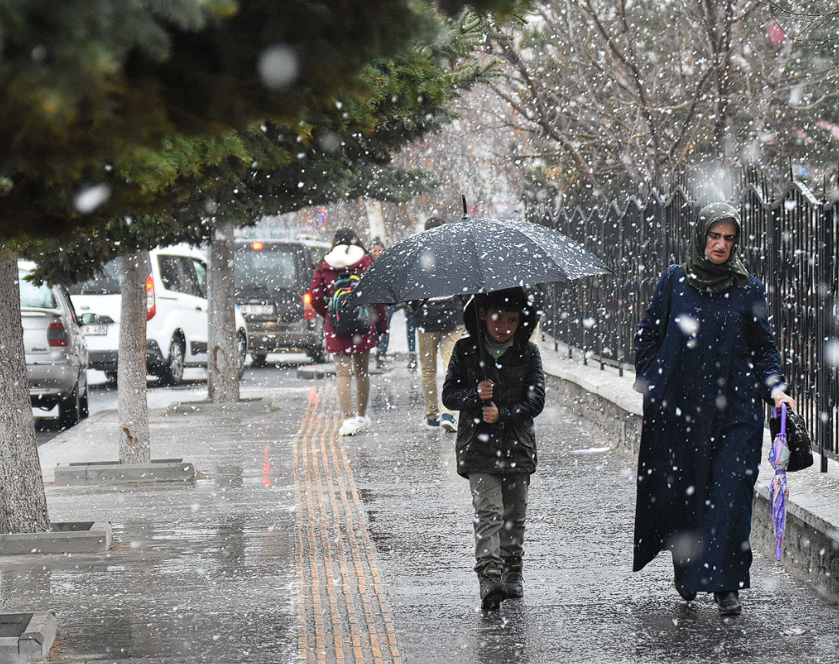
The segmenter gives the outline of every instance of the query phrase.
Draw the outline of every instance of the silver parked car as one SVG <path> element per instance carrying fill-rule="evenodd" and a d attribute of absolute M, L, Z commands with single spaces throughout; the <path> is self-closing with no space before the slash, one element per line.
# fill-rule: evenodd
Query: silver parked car
<path fill-rule="evenodd" d="M 88 415 L 88 384 L 87 380 L 88 358 L 87 344 L 81 330 L 82 323 L 78 318 L 66 290 L 61 286 L 36 285 L 26 279 L 34 267 L 31 263 L 20 261 L 18 265 L 22 325 L 30 395 L 32 406 L 50 410 L 58 404 L 60 425 L 69 428 Z"/>

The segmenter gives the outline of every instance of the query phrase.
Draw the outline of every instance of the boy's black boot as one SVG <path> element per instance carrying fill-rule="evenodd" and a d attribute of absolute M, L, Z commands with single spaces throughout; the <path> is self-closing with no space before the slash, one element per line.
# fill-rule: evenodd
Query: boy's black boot
<path fill-rule="evenodd" d="M 497 610 L 501 602 L 508 597 L 506 587 L 502 579 L 502 574 L 500 570 L 492 566 L 488 566 L 478 573 L 480 588 L 481 608 L 485 610 Z"/>
<path fill-rule="evenodd" d="M 507 594 L 507 598 L 523 598 L 523 566 L 521 557 L 516 556 L 514 557 L 506 558 L 502 575 L 502 579 L 506 586 Z"/>

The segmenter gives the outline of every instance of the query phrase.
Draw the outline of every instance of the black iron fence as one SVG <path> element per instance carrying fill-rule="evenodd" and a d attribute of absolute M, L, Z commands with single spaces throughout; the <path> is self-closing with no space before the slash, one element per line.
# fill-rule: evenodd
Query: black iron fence
<path fill-rule="evenodd" d="M 783 364 L 791 394 L 797 401 L 822 456 L 822 470 L 826 470 L 826 456 L 839 460 L 839 413 L 837 409 L 837 372 L 839 368 L 839 308 L 836 297 L 839 286 L 839 256 L 838 201 L 818 200 L 805 185 L 792 181 L 782 195 L 770 195 L 764 181 L 752 173 L 746 173 L 731 202 L 741 208 L 744 235 L 738 248 L 750 271 L 765 283 L 775 337 L 782 354 Z M 682 262 L 688 243 L 690 227 L 702 205 L 689 194 L 684 181 L 667 197 L 653 191 L 645 200 L 632 199 L 622 210 L 613 205 L 603 209 L 575 209 L 546 214 L 540 222 L 578 240 L 612 266 L 617 276 L 549 286 L 543 327 L 553 338 L 582 353 L 587 361 L 624 368 L 634 365 L 633 337 L 663 269 L 671 263 Z"/>

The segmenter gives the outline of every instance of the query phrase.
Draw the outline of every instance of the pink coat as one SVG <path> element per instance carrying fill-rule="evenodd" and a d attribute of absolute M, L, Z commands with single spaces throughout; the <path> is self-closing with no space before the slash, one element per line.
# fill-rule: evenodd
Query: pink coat
<path fill-rule="evenodd" d="M 358 246 L 338 245 L 328 254 L 316 271 L 309 290 L 312 296 L 312 308 L 325 319 L 326 351 L 333 354 L 359 354 L 370 350 L 376 346 L 377 335 L 386 332 L 388 327 L 385 309 L 382 305 L 375 305 L 378 321 L 363 335 L 344 336 L 335 334 L 330 324 L 327 314 L 327 304 L 333 293 L 335 280 L 341 271 L 349 269 L 362 274 L 372 265 L 372 258 Z"/>

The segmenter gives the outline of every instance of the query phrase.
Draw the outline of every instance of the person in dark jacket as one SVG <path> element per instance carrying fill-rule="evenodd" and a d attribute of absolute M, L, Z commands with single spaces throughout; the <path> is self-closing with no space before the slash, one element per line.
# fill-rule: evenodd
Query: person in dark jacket
<path fill-rule="evenodd" d="M 405 303 L 385 305 L 386 315 L 389 329 L 392 317 L 395 311 L 401 308 L 405 309 L 406 336 L 409 354 L 408 359 L 408 368 L 413 374 L 416 370 L 417 365 L 416 350 L 416 327 L 412 311 Z M 378 339 L 376 359 L 377 369 L 385 370 L 390 337 L 389 330 L 381 334 Z M 370 254 L 374 262 L 385 252 L 384 244 L 378 236 L 371 241 Z"/>
<path fill-rule="evenodd" d="M 483 609 L 496 609 L 503 598 L 523 596 L 522 563 L 527 497 L 531 474 L 536 470 L 537 454 L 533 419 L 541 413 L 545 403 L 545 380 L 538 348 L 528 340 L 537 322 L 536 310 L 527 304 L 526 294 L 520 287 L 474 297 L 464 310 L 464 321 L 470 336 L 456 342 L 443 387 L 443 402 L 446 407 L 460 411 L 456 443 L 457 473 L 469 479 L 474 511 L 475 557 Z M 483 339 L 485 363 L 481 361 L 480 334 Z M 479 327 L 476 306 L 481 320 Z"/>
<path fill-rule="evenodd" d="M 735 250 L 741 232 L 738 210 L 723 202 L 703 207 L 691 236 L 687 259 L 682 265 L 671 265 L 662 275 L 635 337 L 637 389 L 644 394 L 642 434 L 638 464 L 634 546 L 634 571 L 639 571 L 662 550 L 672 551 L 675 587 L 682 598 L 691 602 L 699 592 L 713 592 L 721 615 L 740 614 L 739 590 L 749 589 L 752 554 L 749 541 L 754 488 L 760 463 L 763 429 L 763 404 L 795 403 L 786 393 L 779 354 L 770 330 L 763 283 L 748 273 Z"/>
<path fill-rule="evenodd" d="M 453 411 L 443 406 L 441 415 L 438 402 L 437 373 L 437 363 L 438 351 L 444 367 L 448 366 L 455 344 L 463 335 L 465 331 L 462 321 L 463 305 L 460 296 L 452 296 L 419 300 L 409 303 L 409 307 L 413 314 L 418 333 L 419 354 L 421 381 L 425 403 L 424 426 L 430 430 L 440 427 L 449 432 L 455 432 L 457 427 Z M 433 216 L 425 222 L 425 231 L 445 224 L 443 219 Z"/>
<path fill-rule="evenodd" d="M 366 413 L 369 399 L 369 351 L 376 346 L 376 335 L 386 333 L 388 324 L 383 305 L 375 307 L 375 321 L 364 334 L 348 335 L 337 335 L 329 322 L 328 303 L 334 294 L 336 280 L 340 274 L 347 271 L 361 275 L 372 265 L 372 259 L 363 246 L 356 232 L 350 228 L 340 228 L 335 232 L 332 248 L 316 271 L 309 290 L 312 296 L 312 308 L 325 319 L 326 350 L 333 355 L 336 368 L 338 396 L 344 419 L 338 435 L 354 435 L 368 429 L 371 422 Z M 354 374 L 356 383 L 357 411 L 352 399 L 352 378 Z"/>

